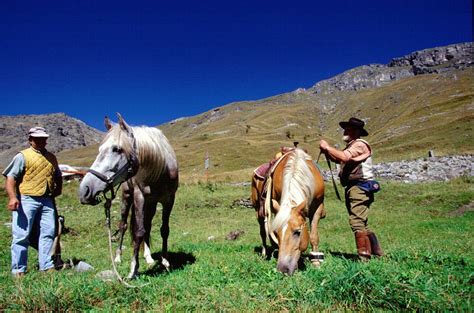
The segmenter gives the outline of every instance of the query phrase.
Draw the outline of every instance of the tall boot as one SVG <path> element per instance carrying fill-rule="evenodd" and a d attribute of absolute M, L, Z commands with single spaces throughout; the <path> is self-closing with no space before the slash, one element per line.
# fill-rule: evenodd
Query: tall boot
<path fill-rule="evenodd" d="M 379 256 L 383 256 L 384 254 L 384 253 L 374 232 L 370 231 L 367 232 L 369 238 L 372 252 L 373 255 Z"/>
<path fill-rule="evenodd" d="M 355 234 L 355 238 L 356 242 L 357 252 L 361 261 L 368 261 L 371 257 L 371 247 L 370 240 L 366 231 L 356 231 Z"/>

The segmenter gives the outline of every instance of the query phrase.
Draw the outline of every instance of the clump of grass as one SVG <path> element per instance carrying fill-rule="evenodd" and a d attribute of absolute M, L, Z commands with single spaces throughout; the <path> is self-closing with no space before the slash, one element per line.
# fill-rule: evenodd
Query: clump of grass
<path fill-rule="evenodd" d="M 45 275 L 36 271 L 36 255 L 33 250 L 29 259 L 29 273 L 20 281 L 13 280 L 9 272 L 10 256 L 10 228 L 0 227 L 0 309 L 12 311 L 83 311 L 88 310 L 120 311 L 124 310 L 163 311 L 243 311 L 396 310 L 472 311 L 472 289 L 474 266 L 472 227 L 474 215 L 470 210 L 458 215 L 448 214 L 462 205 L 469 204 L 474 194 L 472 180 L 460 178 L 449 183 L 406 184 L 386 182 L 371 209 L 370 223 L 376 232 L 387 255 L 364 264 L 356 261 L 354 240 L 349 228 L 344 204 L 336 200 L 332 186 L 328 185 L 326 197 L 327 217 L 320 222 L 321 250 L 327 255 L 321 268 L 313 268 L 308 261 L 290 278 L 276 272 L 276 259 L 266 260 L 258 254 L 260 242 L 254 209 L 232 205 L 235 199 L 249 198 L 249 187 L 209 183 L 180 185 L 171 218 L 169 247 L 172 270 L 166 273 L 158 264 L 148 267 L 141 260 L 140 277 L 132 283 L 143 287 L 130 289 L 117 282 L 104 282 L 96 277 L 96 273 L 111 269 L 104 220 L 103 208 L 80 205 L 76 196 L 78 183 L 65 184 L 63 195 L 57 199 L 60 213 L 64 215 L 69 232 L 63 235 L 63 258 L 78 258 L 94 266 L 94 271 L 82 273 L 67 270 Z M 161 246 L 159 231 L 160 215 L 158 210 L 152 228 L 152 250 L 154 258 L 158 258 Z M 130 243 L 126 238 L 123 263 L 117 266 L 122 275 L 129 273 Z M 245 232 L 235 241 L 226 240 L 226 234 L 237 229 Z M 114 227 L 119 218 L 119 202 L 115 202 L 112 208 Z M 0 210 L 1 226 L 11 220 L 8 210 Z M 6 206 L 5 190 L 1 190 L 0 205 Z"/>

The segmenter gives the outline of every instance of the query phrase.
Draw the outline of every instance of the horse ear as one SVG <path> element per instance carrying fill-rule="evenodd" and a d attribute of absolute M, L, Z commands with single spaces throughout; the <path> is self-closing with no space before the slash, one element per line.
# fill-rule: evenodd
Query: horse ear
<path fill-rule="evenodd" d="M 274 209 L 279 210 L 280 208 L 280 206 L 278 202 L 274 199 L 272 199 L 272 204 L 273 208 L 276 208 Z"/>
<path fill-rule="evenodd" d="M 119 124 L 122 129 L 128 132 L 130 131 L 130 127 L 125 121 L 121 115 L 121 114 L 117 112 L 117 115 L 119 120 Z"/>
<path fill-rule="evenodd" d="M 112 128 L 112 124 L 110 120 L 106 115 L 104 119 L 104 124 L 107 130 L 110 130 Z"/>
<path fill-rule="evenodd" d="M 295 208 L 299 214 L 303 214 L 304 210 L 306 206 L 307 201 L 305 200 L 303 201 L 297 206 Z"/>

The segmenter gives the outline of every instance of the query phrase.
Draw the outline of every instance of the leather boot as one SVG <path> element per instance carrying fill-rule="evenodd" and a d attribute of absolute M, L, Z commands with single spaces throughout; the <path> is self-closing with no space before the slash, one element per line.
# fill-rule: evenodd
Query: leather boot
<path fill-rule="evenodd" d="M 373 255 L 379 256 L 383 256 L 384 254 L 384 253 L 374 232 L 370 231 L 368 231 L 368 237 L 370 241 L 371 249 Z"/>
<path fill-rule="evenodd" d="M 361 261 L 367 261 L 370 259 L 371 255 L 371 247 L 370 240 L 366 231 L 356 231 L 355 234 L 355 238 L 356 242 L 357 252 Z"/>

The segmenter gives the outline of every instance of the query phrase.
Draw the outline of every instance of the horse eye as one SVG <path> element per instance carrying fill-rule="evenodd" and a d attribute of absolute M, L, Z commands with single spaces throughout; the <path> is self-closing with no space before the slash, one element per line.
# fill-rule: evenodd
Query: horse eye
<path fill-rule="evenodd" d="M 293 236 L 298 237 L 301 235 L 301 231 L 302 230 L 298 229 L 294 231 L 293 232 Z"/>
<path fill-rule="evenodd" d="M 118 146 L 113 146 L 112 149 L 112 151 L 116 153 L 120 153 L 122 152 L 122 148 Z"/>

